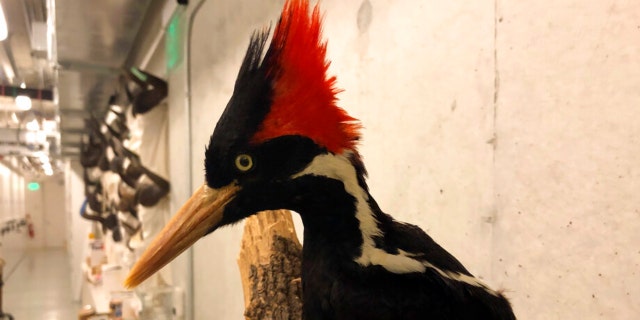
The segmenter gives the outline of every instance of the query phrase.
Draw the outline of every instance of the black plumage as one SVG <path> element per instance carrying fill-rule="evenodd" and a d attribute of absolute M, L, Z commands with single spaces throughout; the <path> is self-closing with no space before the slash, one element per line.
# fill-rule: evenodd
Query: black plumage
<path fill-rule="evenodd" d="M 230 224 L 261 210 L 286 208 L 297 211 L 301 216 L 304 226 L 304 239 L 302 269 L 303 295 L 305 319 L 515 319 L 508 302 L 502 294 L 483 285 L 476 286 L 443 276 L 437 270 L 473 277 L 460 262 L 434 241 L 417 226 L 396 221 L 389 215 L 382 212 L 368 191 L 365 183 L 364 166 L 356 159 L 351 159 L 352 163 L 358 163 L 353 172 L 357 174 L 358 185 L 368 196 L 368 205 L 372 210 L 381 235 L 374 238 L 375 246 L 392 255 L 398 255 L 400 250 L 411 253 L 415 260 L 424 261 L 436 268 L 425 268 L 424 272 L 393 273 L 378 265 L 362 266 L 354 261 L 362 252 L 363 238 L 356 215 L 356 199 L 345 190 L 345 182 L 322 176 L 310 175 L 292 179 L 286 178 L 300 170 L 313 158 L 320 155 L 332 155 L 308 139 L 301 137 L 286 136 L 247 150 L 254 155 L 256 165 L 251 173 L 239 177 L 239 183 L 244 189 L 226 207 L 220 226 Z M 290 157 L 292 153 L 301 153 L 296 157 Z M 301 161 L 293 164 L 291 158 Z"/>

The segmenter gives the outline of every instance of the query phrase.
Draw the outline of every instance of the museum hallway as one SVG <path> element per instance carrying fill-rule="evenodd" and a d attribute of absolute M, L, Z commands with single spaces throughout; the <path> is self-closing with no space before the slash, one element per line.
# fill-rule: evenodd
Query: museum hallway
<path fill-rule="evenodd" d="M 76 319 L 80 303 L 72 300 L 70 285 L 70 269 L 68 256 L 66 250 L 62 248 L 50 248 L 46 249 L 16 250 L 3 250 L 2 254 L 6 264 L 3 271 L 4 285 L 2 289 L 3 300 L 2 305 L 4 312 L 11 314 L 18 320 L 36 319 L 41 320 L 61 320 Z"/>

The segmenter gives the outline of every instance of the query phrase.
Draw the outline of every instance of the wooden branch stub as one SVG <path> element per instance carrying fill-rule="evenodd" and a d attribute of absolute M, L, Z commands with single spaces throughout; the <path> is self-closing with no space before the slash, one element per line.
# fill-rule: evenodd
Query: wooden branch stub
<path fill-rule="evenodd" d="M 238 260 L 243 286 L 245 305 L 245 319 L 250 320 L 272 319 L 277 320 L 300 319 L 302 311 L 301 264 L 302 247 L 297 238 L 290 212 L 286 210 L 279 210 L 275 211 L 264 211 L 246 219 L 241 251 Z"/>

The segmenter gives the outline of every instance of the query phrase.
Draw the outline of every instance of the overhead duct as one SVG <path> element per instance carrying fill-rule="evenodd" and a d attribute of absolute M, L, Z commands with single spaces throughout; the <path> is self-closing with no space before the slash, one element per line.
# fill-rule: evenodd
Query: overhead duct
<path fill-rule="evenodd" d="M 21 95 L 29 96 L 32 99 L 52 101 L 54 97 L 53 90 L 41 89 L 26 88 L 22 88 L 14 86 L 4 86 L 0 85 L 0 96 L 8 96 L 15 97 Z"/>

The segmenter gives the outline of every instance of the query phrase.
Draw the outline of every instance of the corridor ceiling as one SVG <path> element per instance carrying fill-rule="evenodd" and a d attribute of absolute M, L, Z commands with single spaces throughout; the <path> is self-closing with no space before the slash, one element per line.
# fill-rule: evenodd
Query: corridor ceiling
<path fill-rule="evenodd" d="M 121 0 L 103 1 L 65 0 L 56 2 L 55 14 L 57 39 L 58 85 L 59 107 L 61 118 L 61 134 L 62 152 L 65 156 L 78 154 L 81 137 L 85 127 L 84 121 L 91 113 L 102 117 L 107 110 L 109 97 L 115 92 L 117 79 L 133 46 L 151 0 Z"/>
<path fill-rule="evenodd" d="M 58 121 L 59 134 L 55 138 L 47 137 L 50 141 L 48 153 L 51 157 L 78 159 L 82 137 L 86 132 L 85 120 L 94 115 L 100 118 L 106 114 L 110 97 L 115 93 L 119 77 L 124 69 L 130 67 L 130 58 L 145 31 L 141 29 L 148 17 L 157 15 L 158 10 L 174 0 L 116 0 L 102 1 L 68 0 L 0 0 L 8 25 L 8 38 L 0 43 L 0 139 L 0 161 L 7 164 L 7 156 L 22 156 L 26 158 L 12 163 L 26 163 L 33 162 L 28 154 L 32 151 L 20 139 L 24 138 L 26 124 L 36 119 L 42 128 L 45 121 Z M 32 98 L 32 110 L 16 110 L 15 96 L 27 94 Z"/>

